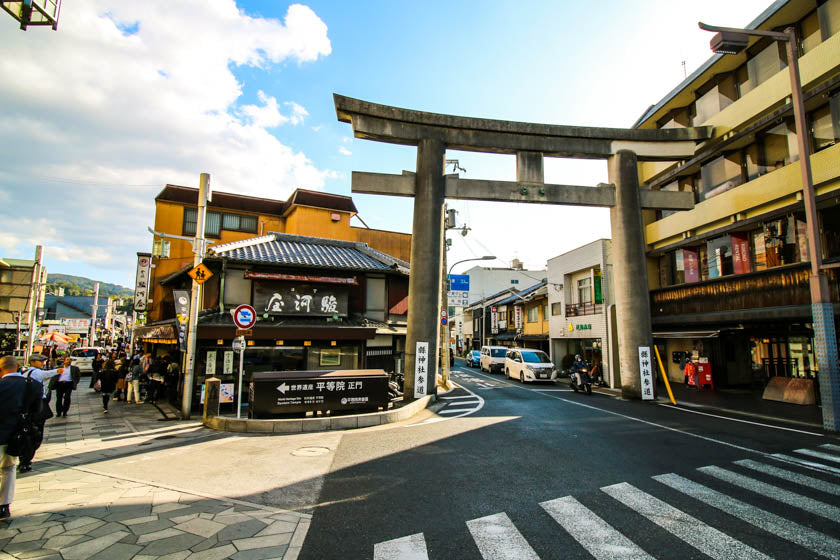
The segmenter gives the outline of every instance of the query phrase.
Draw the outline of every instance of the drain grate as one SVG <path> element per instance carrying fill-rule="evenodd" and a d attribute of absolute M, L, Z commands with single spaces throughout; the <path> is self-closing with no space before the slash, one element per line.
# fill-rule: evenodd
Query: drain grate
<path fill-rule="evenodd" d="M 329 453 L 331 449 L 324 447 L 319 447 L 303 447 L 291 452 L 293 456 L 305 457 L 309 457 L 325 455 Z"/>

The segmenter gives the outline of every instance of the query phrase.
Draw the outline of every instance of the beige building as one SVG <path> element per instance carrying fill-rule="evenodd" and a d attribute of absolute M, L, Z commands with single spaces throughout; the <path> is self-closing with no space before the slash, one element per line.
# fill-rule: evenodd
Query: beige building
<path fill-rule="evenodd" d="M 25 332 L 30 320 L 28 308 L 33 280 L 33 271 L 36 261 L 27 259 L 18 259 L 2 258 L 0 262 L 0 330 L 11 330 Z M 46 270 L 42 265 L 41 270 L 41 288 L 37 294 L 37 298 L 32 308 L 37 309 L 43 306 L 45 292 Z"/>

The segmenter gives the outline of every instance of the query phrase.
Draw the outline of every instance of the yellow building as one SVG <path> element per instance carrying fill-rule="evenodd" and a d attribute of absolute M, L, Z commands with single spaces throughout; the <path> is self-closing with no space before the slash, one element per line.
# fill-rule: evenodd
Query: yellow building
<path fill-rule="evenodd" d="M 696 208 L 679 212 L 649 212 L 645 218 L 654 337 L 665 343 L 670 377 L 682 380 L 674 352 L 695 351 L 710 360 L 716 385 L 756 385 L 775 375 L 814 378 L 819 366 L 815 359 L 809 288 L 809 259 L 799 165 L 802 154 L 798 153 L 784 45 L 768 38 L 752 38 L 747 49 L 738 55 L 714 55 L 639 119 L 636 128 L 713 126 L 713 138 L 699 146 L 693 158 L 673 163 L 652 162 L 640 164 L 640 181 L 650 189 L 694 192 Z M 779 31 L 794 25 L 801 40 L 797 46 L 808 123 L 809 153 L 817 199 L 822 250 L 835 311 L 838 315 L 840 248 L 840 0 L 777 0 L 747 27 Z"/>
<path fill-rule="evenodd" d="M 410 258 L 410 234 L 370 229 L 351 225 L 350 220 L 358 213 L 351 197 L 301 189 L 297 189 L 286 201 L 267 199 L 214 191 L 207 207 L 206 236 L 215 246 L 264 235 L 271 232 L 367 243 L 372 248 L 404 261 Z M 168 281 L 192 268 L 193 256 L 191 243 L 183 240 L 165 238 L 169 245 L 165 250 L 157 251 L 167 255 L 153 258 L 151 301 L 149 305 L 148 320 L 152 322 L 176 316 L 171 288 L 166 286 Z M 155 231 L 169 235 L 195 236 L 197 210 L 198 188 L 168 185 L 156 196 Z M 204 308 L 214 305 L 210 299 L 219 295 L 212 278 L 205 286 Z"/>

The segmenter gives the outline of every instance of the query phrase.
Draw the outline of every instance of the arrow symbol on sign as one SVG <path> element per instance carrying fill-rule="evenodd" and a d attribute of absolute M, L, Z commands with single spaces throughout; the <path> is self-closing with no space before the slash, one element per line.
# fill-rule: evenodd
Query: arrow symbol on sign
<path fill-rule="evenodd" d="M 277 390 L 281 392 L 283 394 L 285 394 L 286 390 L 288 390 L 289 387 L 284 383 L 277 387 Z"/>

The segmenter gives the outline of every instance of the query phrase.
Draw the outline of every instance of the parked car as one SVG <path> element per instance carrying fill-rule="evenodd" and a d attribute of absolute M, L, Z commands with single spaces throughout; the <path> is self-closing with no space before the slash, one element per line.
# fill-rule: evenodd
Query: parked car
<path fill-rule="evenodd" d="M 80 372 L 92 372 L 93 370 L 92 364 L 97 355 L 105 352 L 105 349 L 101 347 L 81 347 L 74 349 L 71 353 L 71 365 L 79 366 Z"/>
<path fill-rule="evenodd" d="M 506 377 L 517 379 L 523 383 L 533 381 L 550 381 L 556 379 L 557 374 L 554 366 L 547 354 L 539 350 L 523 348 L 515 348 L 509 350 L 506 355 L 504 368 Z"/>
<path fill-rule="evenodd" d="M 466 366 L 471 367 L 479 367 L 480 363 L 481 353 L 479 350 L 472 350 L 467 353 L 465 358 Z"/>
<path fill-rule="evenodd" d="M 504 372 L 504 366 L 506 353 L 508 349 L 507 347 L 499 346 L 483 346 L 481 350 L 480 363 L 480 370 L 489 372 L 490 373 L 498 372 L 500 373 Z"/>

